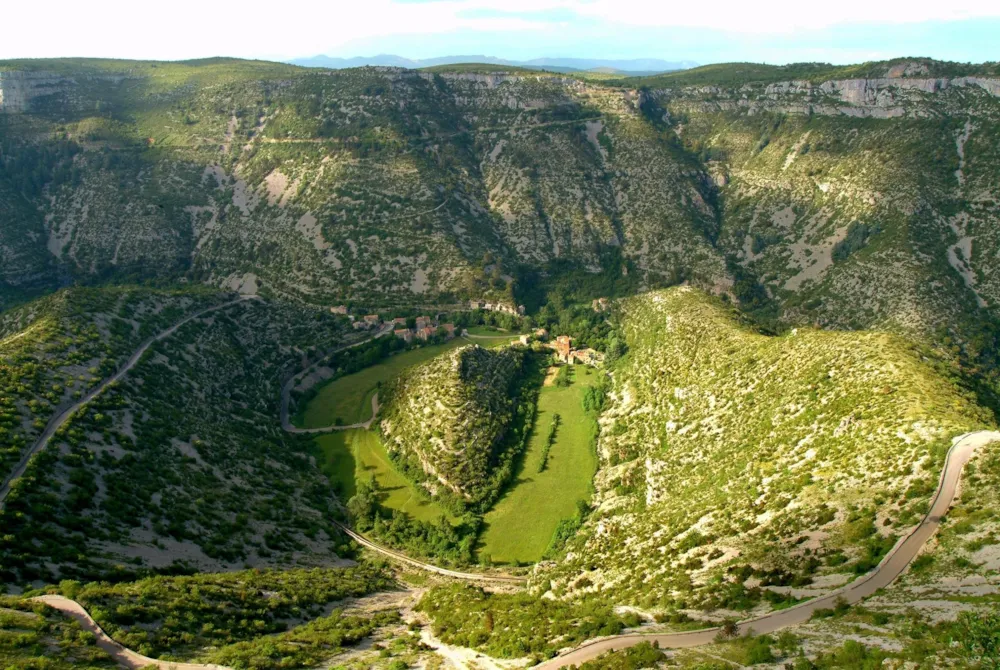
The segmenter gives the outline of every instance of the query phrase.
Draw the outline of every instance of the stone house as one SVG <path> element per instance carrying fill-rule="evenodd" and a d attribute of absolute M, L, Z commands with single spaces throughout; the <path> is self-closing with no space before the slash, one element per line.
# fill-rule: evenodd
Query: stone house
<path fill-rule="evenodd" d="M 402 339 L 408 343 L 412 341 L 413 337 L 413 331 L 406 328 L 396 329 L 393 331 L 395 336 Z"/>
<path fill-rule="evenodd" d="M 431 317 L 427 316 L 421 316 L 416 318 L 416 327 L 418 330 L 432 326 L 432 321 Z"/>
<path fill-rule="evenodd" d="M 590 348 L 584 348 L 582 349 L 571 351 L 571 357 L 575 362 L 595 367 L 599 365 L 603 362 L 603 355 L 596 351 Z"/>
<path fill-rule="evenodd" d="M 364 321 L 370 325 L 374 326 L 380 324 L 380 317 L 376 314 L 372 314 L 364 316 Z"/>
<path fill-rule="evenodd" d="M 549 346 L 554 349 L 557 357 L 560 361 L 569 363 L 571 361 L 572 341 L 571 337 L 564 335 L 560 335 Z"/>
<path fill-rule="evenodd" d="M 337 306 L 334 306 L 330 308 L 331 313 L 335 314 L 346 315 L 348 312 L 346 305 L 341 305 Z"/>
<path fill-rule="evenodd" d="M 416 332 L 416 336 L 420 339 L 425 341 L 429 339 L 435 335 L 435 329 L 429 326 L 422 328 L 418 328 Z"/>

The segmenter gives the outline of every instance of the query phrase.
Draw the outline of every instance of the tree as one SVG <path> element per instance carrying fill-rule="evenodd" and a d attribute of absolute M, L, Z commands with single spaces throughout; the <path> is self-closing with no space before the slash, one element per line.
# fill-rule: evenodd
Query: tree
<path fill-rule="evenodd" d="M 737 620 L 730 618 L 726 618 L 720 628 L 719 636 L 725 639 L 733 638 L 739 635 L 739 626 Z"/>
<path fill-rule="evenodd" d="M 347 503 L 347 509 L 356 526 L 363 529 L 369 528 L 373 525 L 379 509 L 378 494 L 378 484 L 372 476 L 368 481 L 359 482 L 356 493 Z"/>

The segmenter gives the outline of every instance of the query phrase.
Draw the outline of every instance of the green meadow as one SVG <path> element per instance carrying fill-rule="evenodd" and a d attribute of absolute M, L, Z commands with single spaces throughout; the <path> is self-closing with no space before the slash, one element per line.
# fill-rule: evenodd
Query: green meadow
<path fill-rule="evenodd" d="M 293 420 L 294 425 L 303 428 L 314 428 L 332 425 L 338 418 L 343 426 L 368 421 L 371 417 L 371 399 L 378 385 L 389 381 L 397 376 L 403 369 L 430 359 L 444 352 L 470 343 L 460 337 L 446 343 L 422 347 L 396 354 L 375 365 L 331 381 L 319 389 L 317 394 Z"/>
<path fill-rule="evenodd" d="M 435 521 L 443 514 L 456 524 L 456 519 L 431 500 L 397 470 L 390 460 L 376 432 L 359 429 L 353 429 L 318 436 L 315 440 L 314 454 L 320 468 L 328 477 L 344 501 L 348 500 L 356 493 L 356 482 L 373 476 L 377 483 L 382 497 L 381 502 L 385 507 L 401 511 L 420 521 Z"/>
<path fill-rule="evenodd" d="M 596 382 L 600 373 L 584 366 L 572 366 L 571 371 L 572 383 L 567 387 L 545 386 L 540 390 L 537 416 L 528 448 L 516 470 L 514 482 L 485 518 L 478 553 L 480 560 L 488 559 L 498 563 L 528 563 L 540 560 L 549 544 L 559 521 L 575 516 L 578 502 L 587 500 L 591 493 L 591 483 L 597 467 L 597 459 L 590 445 L 592 420 L 584 413 L 583 400 L 585 390 Z M 560 421 L 543 470 L 539 471 L 553 418 L 558 413 Z"/>

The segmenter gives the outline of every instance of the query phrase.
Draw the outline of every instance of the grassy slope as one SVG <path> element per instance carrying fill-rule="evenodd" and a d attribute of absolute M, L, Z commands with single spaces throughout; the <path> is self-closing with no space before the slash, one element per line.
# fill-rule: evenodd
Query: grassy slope
<path fill-rule="evenodd" d="M 373 390 L 380 384 L 390 381 L 406 368 L 431 359 L 439 354 L 467 343 L 457 338 L 445 344 L 423 347 L 392 356 L 383 362 L 360 371 L 334 380 L 320 389 L 316 395 L 293 420 L 297 427 L 310 428 L 329 426 L 338 418 L 346 425 L 363 422 L 371 418 L 371 398 Z"/>
<path fill-rule="evenodd" d="M 550 572 L 557 594 L 602 592 L 619 602 L 658 607 L 754 607 L 761 594 L 745 595 L 754 585 L 744 583 L 751 575 L 780 584 L 807 584 L 820 575 L 864 572 L 926 508 L 951 437 L 989 424 L 988 415 L 923 357 L 924 351 L 903 340 L 886 334 L 798 331 L 779 338 L 762 336 L 742 325 L 719 303 L 693 290 L 675 289 L 630 299 L 623 304 L 624 331 L 631 351 L 615 371 L 615 394 L 602 422 L 600 449 L 602 468 L 597 477 L 599 507 L 569 547 L 567 558 Z"/>
<path fill-rule="evenodd" d="M 890 649 L 890 656 L 921 664 L 920 667 L 995 667 L 999 650 L 994 649 L 993 664 L 986 662 L 978 666 L 972 662 L 977 653 L 969 647 L 968 625 L 959 616 L 978 618 L 984 621 L 992 617 L 995 632 L 997 609 L 1000 599 L 996 586 L 1000 568 L 1000 442 L 980 449 L 966 468 L 962 480 L 959 499 L 951 510 L 935 540 L 915 561 L 908 572 L 877 595 L 840 616 L 814 621 L 795 630 L 806 649 L 826 651 L 864 629 L 862 641 L 867 647 Z"/>
<path fill-rule="evenodd" d="M 315 451 L 320 469 L 327 475 L 343 501 L 349 500 L 356 492 L 356 482 L 360 479 L 374 477 L 382 495 L 381 504 L 387 508 L 403 512 L 420 521 L 436 521 L 443 514 L 453 521 L 453 517 L 426 496 L 392 464 L 376 432 L 360 430 L 350 430 L 320 436 L 315 439 Z"/>
<path fill-rule="evenodd" d="M 598 373 L 577 365 L 574 369 L 574 382 L 570 387 L 546 386 L 540 391 L 535 425 L 529 445 L 510 489 L 484 518 L 485 528 L 481 537 L 480 558 L 488 557 L 495 562 L 534 562 L 541 559 L 560 520 L 570 518 L 575 514 L 577 502 L 586 500 L 591 492 L 596 459 L 590 448 L 590 425 L 582 406 L 584 391 L 595 382 Z M 557 412 L 561 420 L 544 472 L 538 469 L 553 417 Z"/>

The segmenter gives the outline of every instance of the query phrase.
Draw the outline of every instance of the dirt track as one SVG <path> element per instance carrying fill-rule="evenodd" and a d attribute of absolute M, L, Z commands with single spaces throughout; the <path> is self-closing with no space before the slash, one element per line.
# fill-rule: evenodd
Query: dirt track
<path fill-rule="evenodd" d="M 282 429 L 289 433 L 302 434 L 308 434 L 330 432 L 355 428 L 369 428 L 376 417 L 379 408 L 377 392 L 372 399 L 372 418 L 367 422 L 343 426 L 331 426 L 308 429 L 295 427 L 290 421 L 290 397 L 291 391 L 299 381 L 324 363 L 331 356 L 342 351 L 362 345 L 391 332 L 391 326 L 381 328 L 372 336 L 351 344 L 335 349 L 288 379 L 282 388 L 280 414 L 280 420 Z"/>
<path fill-rule="evenodd" d="M 109 654 L 121 665 L 132 670 L 153 666 L 165 670 L 231 670 L 225 666 L 210 664 L 202 664 L 162 661 L 150 658 L 137 653 L 124 647 L 108 636 L 79 603 L 59 595 L 46 595 L 31 599 L 45 604 L 61 612 L 77 621 L 83 629 L 92 633 L 96 636 L 98 646 Z"/>

